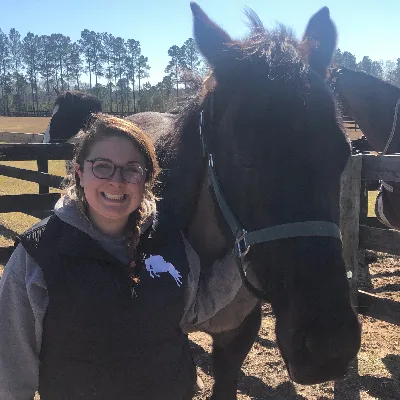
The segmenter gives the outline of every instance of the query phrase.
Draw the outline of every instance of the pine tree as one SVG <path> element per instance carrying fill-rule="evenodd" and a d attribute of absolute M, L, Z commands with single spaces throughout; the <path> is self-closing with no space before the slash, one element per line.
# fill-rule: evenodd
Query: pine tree
<path fill-rule="evenodd" d="M 37 79 L 39 68 L 39 50 L 40 40 L 38 36 L 30 32 L 28 32 L 26 36 L 22 42 L 23 49 L 22 56 L 27 68 L 27 72 L 31 88 L 32 104 L 32 108 L 34 112 L 36 104 L 36 111 L 39 107 L 38 102 L 38 94 L 37 92 L 38 88 Z"/>

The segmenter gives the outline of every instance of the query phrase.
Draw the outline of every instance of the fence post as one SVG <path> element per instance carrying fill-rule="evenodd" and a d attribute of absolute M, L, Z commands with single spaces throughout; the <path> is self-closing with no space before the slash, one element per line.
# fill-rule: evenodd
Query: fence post
<path fill-rule="evenodd" d="M 48 173 L 48 160 L 43 158 L 38 157 L 37 162 L 38 171 L 41 172 Z M 49 188 L 48 186 L 40 185 L 39 183 L 39 194 L 45 194 L 49 193 Z"/>
<path fill-rule="evenodd" d="M 357 288 L 372 288 L 371 277 L 369 271 L 369 264 L 367 260 L 367 252 L 365 248 L 359 247 L 358 253 L 359 255 L 359 259 L 357 281 Z M 362 180 L 361 184 L 360 197 L 360 211 L 359 224 L 361 225 L 368 226 L 369 223 L 368 218 L 368 189 L 366 180 Z"/>
<path fill-rule="evenodd" d="M 357 286 L 359 250 L 359 233 L 360 203 L 362 156 L 358 155 L 350 157 L 344 172 L 341 178 L 340 218 L 340 225 L 342 234 L 343 250 L 343 255 L 345 263 L 351 291 L 352 304 L 357 310 L 358 284 Z M 359 387 L 357 382 L 358 376 L 358 361 L 357 358 L 350 364 L 347 376 L 343 379 L 335 382 L 334 393 L 334 399 L 350 398 L 356 400 L 360 399 Z"/>
<path fill-rule="evenodd" d="M 360 216 L 360 195 L 362 184 L 361 178 L 362 162 L 362 155 L 355 155 L 350 158 L 341 178 L 340 218 L 340 226 L 342 234 L 343 250 L 343 255 L 350 284 L 353 304 L 357 306 L 357 294 L 358 286 L 357 282 L 358 270 L 359 230 Z"/>

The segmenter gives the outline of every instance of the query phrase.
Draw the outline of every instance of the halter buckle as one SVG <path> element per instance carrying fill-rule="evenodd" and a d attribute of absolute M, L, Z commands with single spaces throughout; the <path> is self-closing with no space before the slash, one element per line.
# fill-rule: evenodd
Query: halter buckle
<path fill-rule="evenodd" d="M 250 249 L 250 245 L 248 245 L 246 239 L 247 231 L 243 229 L 239 237 L 237 237 L 235 242 L 236 246 L 237 255 L 239 258 L 243 258 L 247 254 Z"/>

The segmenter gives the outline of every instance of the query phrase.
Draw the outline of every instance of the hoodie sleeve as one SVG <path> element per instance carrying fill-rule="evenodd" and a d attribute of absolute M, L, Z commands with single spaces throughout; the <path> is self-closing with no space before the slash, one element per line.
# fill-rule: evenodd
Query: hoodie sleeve
<path fill-rule="evenodd" d="M 0 396 L 1 400 L 32 400 L 38 388 L 39 380 L 39 356 L 41 345 L 43 319 L 48 303 L 48 295 L 43 275 L 41 269 L 27 253 L 20 243 L 13 253 L 3 272 L 0 282 Z"/>
<path fill-rule="evenodd" d="M 186 302 L 184 314 L 180 324 L 181 328 L 184 332 L 188 332 L 198 330 L 201 324 L 209 320 L 219 311 L 232 302 L 242 285 L 241 278 L 236 263 L 235 257 L 233 253 L 229 252 L 221 259 L 215 261 L 207 273 L 201 273 L 200 259 L 197 254 L 186 239 L 184 239 L 187 257 L 189 261 L 190 269 L 185 297 Z"/>

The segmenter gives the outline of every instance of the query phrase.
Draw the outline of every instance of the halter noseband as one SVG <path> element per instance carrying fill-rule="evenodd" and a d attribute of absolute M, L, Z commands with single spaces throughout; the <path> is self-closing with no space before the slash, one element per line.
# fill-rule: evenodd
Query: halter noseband
<path fill-rule="evenodd" d="M 200 121 L 199 130 L 203 151 L 203 157 L 207 158 L 208 164 L 207 169 L 209 179 L 219 207 L 225 220 L 230 228 L 233 235 L 235 244 L 234 249 L 239 270 L 243 283 L 252 294 L 259 299 L 269 301 L 269 295 L 251 284 L 242 265 L 243 260 L 252 245 L 265 242 L 288 238 L 317 236 L 322 237 L 333 237 L 341 240 L 341 235 L 339 227 L 335 223 L 324 221 L 308 221 L 289 223 L 277 225 L 254 231 L 249 232 L 243 228 L 227 203 L 220 187 L 214 165 L 212 152 L 208 150 L 207 143 L 207 139 L 204 132 L 204 109 L 200 113 Z"/>

